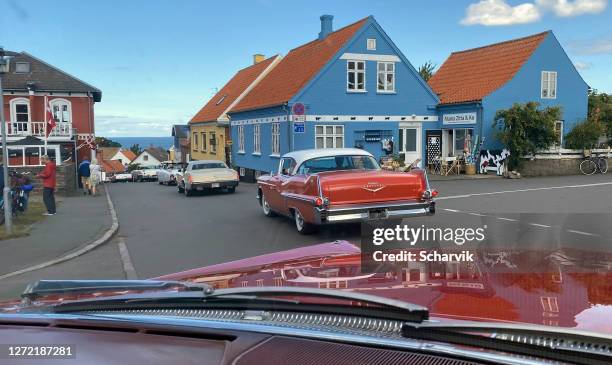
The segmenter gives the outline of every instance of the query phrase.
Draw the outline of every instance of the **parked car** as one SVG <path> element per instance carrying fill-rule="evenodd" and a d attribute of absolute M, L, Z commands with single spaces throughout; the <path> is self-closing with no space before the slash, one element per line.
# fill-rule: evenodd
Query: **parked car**
<path fill-rule="evenodd" d="M 111 179 L 112 182 L 127 182 L 132 180 L 132 174 L 128 173 L 117 173 L 112 176 Z"/>
<path fill-rule="evenodd" d="M 407 172 L 383 171 L 370 153 L 361 149 L 349 148 L 340 149 L 317 149 L 297 151 L 286 154 L 280 159 L 278 171 L 269 175 L 263 175 L 258 180 L 258 199 L 263 212 L 267 217 L 279 214 L 293 218 L 298 232 L 305 234 L 310 232 L 318 225 L 349 222 L 358 222 L 371 219 L 403 218 L 417 216 L 432 215 L 436 212 L 434 198 L 437 194 L 436 190 L 431 189 L 425 171 L 420 169 Z"/>
<path fill-rule="evenodd" d="M 143 166 L 137 169 L 136 169 L 131 172 L 132 181 L 136 182 L 149 181 L 153 181 L 157 180 L 157 175 L 160 168 L 159 166 Z"/>
<path fill-rule="evenodd" d="M 180 174 L 185 165 L 186 164 L 180 163 L 175 163 L 170 162 L 162 164 L 162 168 L 158 170 L 157 175 L 158 183 L 168 185 L 175 185 L 177 182 L 177 175 Z"/>
<path fill-rule="evenodd" d="M 216 160 L 199 160 L 189 162 L 182 176 L 179 176 L 179 180 L 177 184 L 179 193 L 183 193 L 187 196 L 191 195 L 196 191 L 200 191 L 212 189 L 224 189 L 230 193 L 234 193 L 239 183 L 239 177 L 237 171 L 229 168 L 224 162 Z"/>

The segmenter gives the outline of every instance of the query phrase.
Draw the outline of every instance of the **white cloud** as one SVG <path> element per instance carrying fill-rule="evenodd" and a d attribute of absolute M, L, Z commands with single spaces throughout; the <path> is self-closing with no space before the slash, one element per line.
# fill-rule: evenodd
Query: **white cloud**
<path fill-rule="evenodd" d="M 128 137 L 159 136 L 171 136 L 171 126 L 174 124 L 180 124 L 180 122 L 158 119 L 153 119 L 138 117 L 134 117 L 119 115 L 95 115 L 96 135 L 100 136 L 111 137 L 123 136 Z"/>
<path fill-rule="evenodd" d="M 592 64 L 593 63 L 588 62 L 576 61 L 575 63 L 574 61 L 574 66 L 579 70 L 587 70 L 591 68 Z"/>
<path fill-rule="evenodd" d="M 586 14 L 598 14 L 605 10 L 607 4 L 607 0 L 536 0 L 536 4 L 543 9 L 550 10 L 560 17 L 568 17 Z"/>
<path fill-rule="evenodd" d="M 593 55 L 612 54 L 612 36 L 607 36 L 609 37 L 597 38 L 572 42 L 568 45 L 574 54 L 588 55 Z"/>
<path fill-rule="evenodd" d="M 504 25 L 523 24 L 538 21 L 541 17 L 539 10 L 533 3 L 525 3 L 515 6 L 511 6 L 503 0 L 482 0 L 477 3 L 471 4 L 467 8 L 465 17 L 461 20 L 461 24 L 466 25 L 474 25 L 497 26 Z"/>

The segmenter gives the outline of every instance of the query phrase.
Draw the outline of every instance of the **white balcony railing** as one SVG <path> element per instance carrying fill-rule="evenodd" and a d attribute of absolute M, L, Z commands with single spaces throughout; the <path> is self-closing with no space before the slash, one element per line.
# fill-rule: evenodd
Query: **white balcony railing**
<path fill-rule="evenodd" d="M 45 122 L 27 122 L 7 121 L 7 137 L 19 137 L 32 136 L 44 138 L 45 130 Z M 72 136 L 72 123 L 60 122 L 55 126 L 49 135 L 49 138 L 65 138 L 70 139 Z"/>

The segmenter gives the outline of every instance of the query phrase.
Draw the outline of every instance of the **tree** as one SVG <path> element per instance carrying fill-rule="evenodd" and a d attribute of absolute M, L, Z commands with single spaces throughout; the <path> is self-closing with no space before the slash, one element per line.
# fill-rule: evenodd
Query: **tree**
<path fill-rule="evenodd" d="M 104 137 L 95 137 L 95 141 L 98 147 L 121 147 L 121 144 Z"/>
<path fill-rule="evenodd" d="M 433 76 L 436 66 L 431 60 L 424 63 L 424 64 L 419 67 L 418 72 L 423 79 L 427 82 Z"/>
<path fill-rule="evenodd" d="M 127 170 L 129 172 L 133 172 L 131 171 L 137 170 L 141 168 L 141 165 L 138 163 L 132 163 L 134 164 L 129 164 Z"/>
<path fill-rule="evenodd" d="M 139 155 L 143 150 L 138 143 L 136 144 L 134 144 L 129 148 L 134 154 Z"/>
<path fill-rule="evenodd" d="M 612 95 L 604 93 L 598 93 L 596 89 L 589 92 L 588 107 L 588 120 L 591 121 L 601 123 L 603 130 L 602 134 L 605 133 L 608 137 L 612 139 Z"/>
<path fill-rule="evenodd" d="M 587 120 L 574 126 L 574 128 L 565 136 L 565 144 L 567 148 L 574 149 L 590 149 L 596 147 L 599 139 L 604 133 L 604 126 L 596 120 Z"/>
<path fill-rule="evenodd" d="M 514 169 L 520 167 L 523 156 L 535 154 L 538 150 L 547 149 L 557 141 L 559 137 L 554 129 L 555 121 L 561 120 L 561 109 L 558 107 L 548 107 L 544 109 L 539 109 L 539 103 L 533 102 L 529 102 L 525 104 L 515 103 L 512 107 L 506 110 L 500 110 L 496 112 L 495 119 L 493 126 L 498 128 L 497 138 L 509 149 L 510 153 L 508 160 L 510 169 Z"/>

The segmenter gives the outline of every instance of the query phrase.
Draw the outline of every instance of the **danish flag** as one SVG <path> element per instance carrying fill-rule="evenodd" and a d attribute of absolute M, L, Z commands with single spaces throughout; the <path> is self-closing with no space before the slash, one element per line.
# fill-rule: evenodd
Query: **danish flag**
<path fill-rule="evenodd" d="M 45 124 L 46 122 L 45 129 L 45 136 L 47 139 L 53 129 L 56 125 L 56 122 L 54 117 L 50 106 L 46 95 L 45 98 Z"/>

